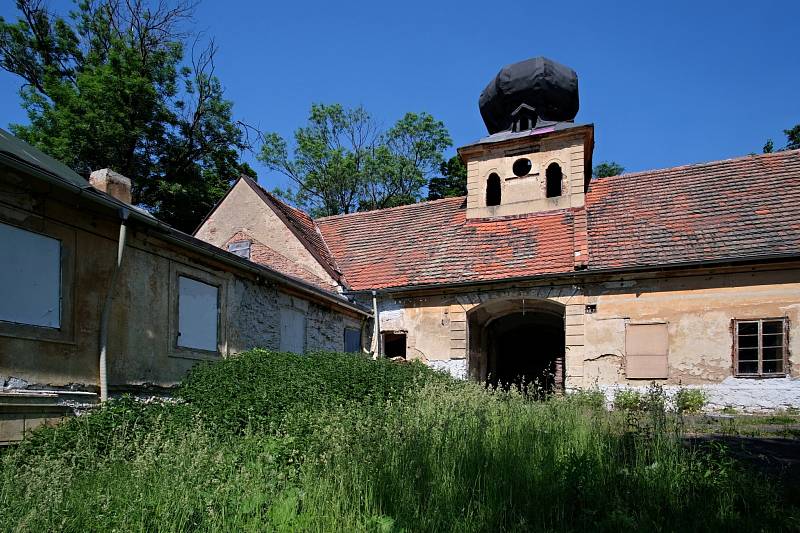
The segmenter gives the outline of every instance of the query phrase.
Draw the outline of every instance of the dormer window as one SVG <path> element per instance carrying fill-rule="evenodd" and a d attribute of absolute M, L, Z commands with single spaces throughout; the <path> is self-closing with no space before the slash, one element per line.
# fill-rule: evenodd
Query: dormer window
<path fill-rule="evenodd" d="M 495 173 L 491 173 L 487 179 L 486 190 L 486 206 L 496 206 L 501 204 L 501 186 L 500 177 Z"/>
<path fill-rule="evenodd" d="M 560 166 L 556 163 L 551 163 L 546 170 L 546 197 L 551 198 L 561 196 L 562 192 L 562 171 Z"/>

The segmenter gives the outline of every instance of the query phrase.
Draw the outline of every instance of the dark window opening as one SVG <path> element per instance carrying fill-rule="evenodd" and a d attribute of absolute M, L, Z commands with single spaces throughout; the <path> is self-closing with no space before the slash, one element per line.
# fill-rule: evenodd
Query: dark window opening
<path fill-rule="evenodd" d="M 486 206 L 496 206 L 501 204 L 501 185 L 499 176 L 493 172 L 487 179 L 486 194 Z"/>
<path fill-rule="evenodd" d="M 405 358 L 406 356 L 406 334 L 402 332 L 394 332 L 392 333 L 383 333 L 383 355 L 388 358 L 400 357 Z"/>
<path fill-rule="evenodd" d="M 347 353 L 357 353 L 361 351 L 361 331 L 357 329 L 351 328 L 345 328 L 344 333 L 344 351 Z"/>
<path fill-rule="evenodd" d="M 562 171 L 560 166 L 556 163 L 552 163 L 547 167 L 546 174 L 546 196 L 549 198 L 561 196 L 562 190 Z"/>
<path fill-rule="evenodd" d="M 515 176 L 520 177 L 525 176 L 529 174 L 532 168 L 532 164 L 530 160 L 526 158 L 517 159 L 513 164 L 512 170 Z"/>
<path fill-rule="evenodd" d="M 782 318 L 777 319 L 739 320 L 734 321 L 735 344 L 734 351 L 735 360 L 734 365 L 736 375 L 742 377 L 756 377 L 785 376 L 787 372 L 787 337 L 788 329 L 786 320 Z"/>

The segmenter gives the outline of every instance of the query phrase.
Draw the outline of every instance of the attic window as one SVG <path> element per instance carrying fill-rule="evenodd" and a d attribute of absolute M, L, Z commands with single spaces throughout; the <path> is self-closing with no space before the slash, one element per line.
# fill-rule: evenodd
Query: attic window
<path fill-rule="evenodd" d="M 486 192 L 486 206 L 496 206 L 501 204 L 501 185 L 499 176 L 493 172 L 487 179 Z"/>
<path fill-rule="evenodd" d="M 546 170 L 546 197 L 551 198 L 561 196 L 562 192 L 562 171 L 560 166 L 556 163 L 551 163 Z"/>
<path fill-rule="evenodd" d="M 228 251 L 234 254 L 246 259 L 250 259 L 251 244 L 251 240 L 243 240 L 241 241 L 235 241 L 228 244 Z"/>

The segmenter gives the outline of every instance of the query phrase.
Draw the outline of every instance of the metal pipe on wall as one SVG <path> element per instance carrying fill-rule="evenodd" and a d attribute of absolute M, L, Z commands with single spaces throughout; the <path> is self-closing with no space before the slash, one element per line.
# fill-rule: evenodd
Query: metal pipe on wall
<path fill-rule="evenodd" d="M 373 357 L 375 359 L 379 358 L 381 354 L 380 345 L 380 322 L 378 306 L 377 295 L 377 291 L 372 291 L 373 301 L 373 307 L 374 325 L 373 336 L 376 348 Z"/>
<path fill-rule="evenodd" d="M 118 243 L 116 261 L 112 273 L 101 316 L 99 342 L 100 346 L 99 363 L 100 397 L 102 403 L 108 400 L 108 373 L 107 369 L 109 324 L 113 300 L 113 296 L 119 272 L 122 263 L 124 248 L 126 243 L 127 233 L 127 227 L 126 223 L 129 213 L 127 209 L 120 209 L 120 223 Z"/>

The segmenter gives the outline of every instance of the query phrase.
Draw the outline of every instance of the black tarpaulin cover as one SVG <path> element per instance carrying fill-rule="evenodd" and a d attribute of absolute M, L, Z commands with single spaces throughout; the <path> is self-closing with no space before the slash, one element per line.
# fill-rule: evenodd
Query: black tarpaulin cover
<path fill-rule="evenodd" d="M 537 116 L 542 120 L 553 121 L 572 121 L 577 114 L 579 106 L 577 73 L 570 68 L 543 57 L 537 57 L 503 67 L 482 93 L 479 100 L 480 112 L 490 134 L 508 130 L 512 124 L 512 112 L 523 104 L 535 108 Z"/>

